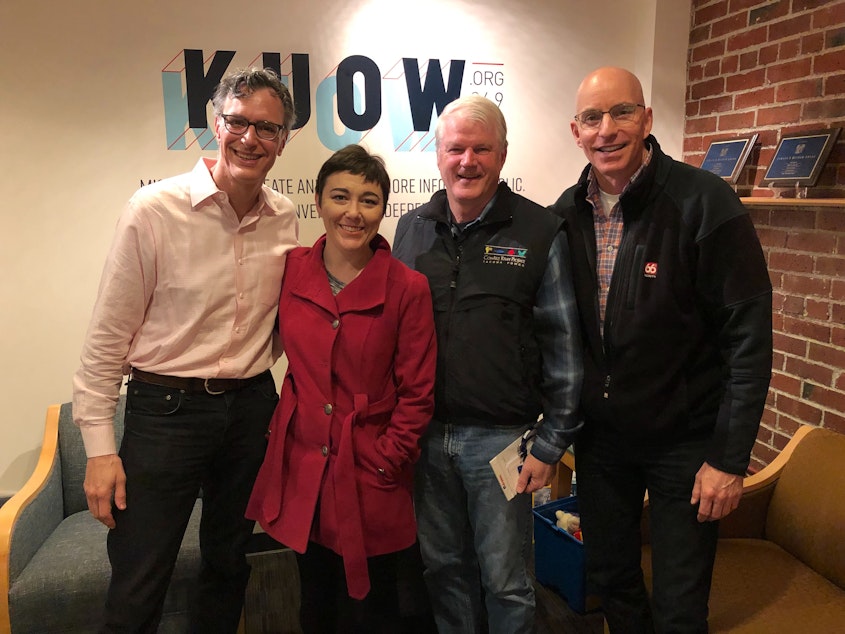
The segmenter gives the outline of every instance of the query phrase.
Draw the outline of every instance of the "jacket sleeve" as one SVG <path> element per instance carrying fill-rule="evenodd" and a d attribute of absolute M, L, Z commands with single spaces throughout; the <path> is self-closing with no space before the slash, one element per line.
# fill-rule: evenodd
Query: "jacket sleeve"
<path fill-rule="evenodd" d="M 549 254 L 547 266 L 537 297 L 534 313 L 536 335 L 542 356 L 542 374 L 541 393 L 543 404 L 543 421 L 538 430 L 531 452 L 536 458 L 548 464 L 557 463 L 583 424 L 577 417 L 579 395 L 583 378 L 583 370 L 579 324 L 572 278 L 569 253 L 565 232 L 561 230 L 553 243 Z"/>
<path fill-rule="evenodd" d="M 429 425 L 434 409 L 434 390 L 436 359 L 436 343 L 432 302 L 426 278 L 420 274 L 410 273 L 399 307 L 397 342 L 394 358 L 394 372 L 397 396 L 397 402 L 386 430 L 378 439 L 376 449 L 388 461 L 390 468 L 386 474 L 391 479 L 395 479 L 399 472 L 410 463 L 415 463 L 419 456 L 419 440 Z"/>
<path fill-rule="evenodd" d="M 712 466 L 725 472 L 741 475 L 745 473 L 756 438 L 769 386 L 772 362 L 772 289 L 763 252 L 751 219 L 744 211 L 708 232 L 699 241 L 698 277 L 710 320 L 718 338 L 718 345 L 726 366 L 725 389 L 718 413 L 707 461 Z"/>

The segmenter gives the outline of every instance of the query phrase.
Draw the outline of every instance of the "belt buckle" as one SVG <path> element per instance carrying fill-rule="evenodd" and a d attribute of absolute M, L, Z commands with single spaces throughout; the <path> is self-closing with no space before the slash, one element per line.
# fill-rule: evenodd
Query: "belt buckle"
<path fill-rule="evenodd" d="M 212 379 L 208 378 L 207 377 L 204 381 L 204 387 L 206 392 L 210 395 L 220 395 L 226 392 L 224 391 L 226 390 L 215 391 L 211 390 L 209 386 L 209 381 Z"/>

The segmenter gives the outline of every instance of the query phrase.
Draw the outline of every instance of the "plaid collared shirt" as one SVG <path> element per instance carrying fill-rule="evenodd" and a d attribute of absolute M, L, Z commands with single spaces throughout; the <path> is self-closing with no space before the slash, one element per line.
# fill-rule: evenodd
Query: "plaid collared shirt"
<path fill-rule="evenodd" d="M 624 230 L 622 209 L 618 200 L 609 213 L 605 215 L 597 179 L 591 169 L 588 179 L 587 201 L 593 206 L 593 218 L 597 252 L 597 276 L 599 284 L 598 293 L 600 316 L 600 327 L 603 332 L 608 294 L 615 262 Z M 652 156 L 652 151 L 650 148 L 640 168 L 634 174 L 622 193 L 627 190 L 631 183 L 635 181 L 650 161 Z"/>

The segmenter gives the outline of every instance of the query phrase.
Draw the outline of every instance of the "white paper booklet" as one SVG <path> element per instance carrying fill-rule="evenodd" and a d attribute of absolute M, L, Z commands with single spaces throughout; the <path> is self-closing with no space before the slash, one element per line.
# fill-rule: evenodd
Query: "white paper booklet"
<path fill-rule="evenodd" d="M 528 451 L 533 443 L 533 439 L 525 439 L 525 436 L 519 436 L 502 451 L 489 461 L 505 496 L 508 502 L 516 496 L 516 488 L 521 468 Z"/>

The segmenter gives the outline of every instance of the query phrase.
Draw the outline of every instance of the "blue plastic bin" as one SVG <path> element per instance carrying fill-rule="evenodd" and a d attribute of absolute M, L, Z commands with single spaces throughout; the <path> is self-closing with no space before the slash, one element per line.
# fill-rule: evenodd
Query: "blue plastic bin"
<path fill-rule="evenodd" d="M 580 613 L 586 612 L 586 590 L 585 557 L 583 543 L 556 526 L 555 511 L 561 510 L 571 513 L 578 513 L 577 497 L 570 496 L 534 508 L 535 574 L 537 581 L 546 586 L 553 589 L 564 598 L 572 609 Z"/>

